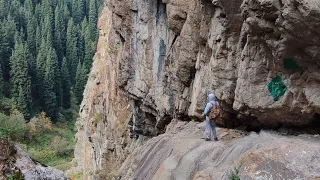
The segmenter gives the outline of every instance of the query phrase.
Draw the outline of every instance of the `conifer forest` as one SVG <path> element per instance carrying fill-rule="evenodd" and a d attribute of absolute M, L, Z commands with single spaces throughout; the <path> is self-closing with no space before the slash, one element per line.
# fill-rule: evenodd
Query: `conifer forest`
<path fill-rule="evenodd" d="M 0 139 L 6 139 L 18 145 L 34 159 L 44 164 L 63 170 L 71 168 L 75 141 L 75 122 L 78 116 L 79 106 L 82 100 L 83 93 L 96 49 L 98 35 L 97 20 L 103 6 L 103 0 L 0 0 Z M 0 169 L 0 180 L 2 171 Z"/>
<path fill-rule="evenodd" d="M 99 12 L 104 0 L 0 0 L 0 85 L 1 111 L 9 111 L 13 108 L 21 112 L 27 122 L 34 116 L 42 112 L 53 121 L 57 120 L 63 116 L 63 112 L 71 108 L 72 103 L 79 104 L 82 99 L 82 95 L 95 51 L 98 37 L 97 21 Z"/>

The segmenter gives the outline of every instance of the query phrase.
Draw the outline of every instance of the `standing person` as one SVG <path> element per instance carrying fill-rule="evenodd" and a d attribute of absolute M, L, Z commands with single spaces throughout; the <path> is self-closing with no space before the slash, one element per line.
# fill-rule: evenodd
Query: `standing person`
<path fill-rule="evenodd" d="M 206 105 L 204 112 L 202 115 L 205 116 L 206 120 L 205 134 L 206 136 L 205 140 L 208 141 L 212 140 L 212 137 L 215 141 L 219 141 L 218 140 L 216 132 L 216 127 L 215 123 L 211 120 L 210 120 L 209 116 L 211 109 L 212 111 L 213 105 L 217 105 L 219 108 L 219 104 L 215 99 L 215 94 L 212 93 L 208 95 L 208 101 L 209 101 Z"/>

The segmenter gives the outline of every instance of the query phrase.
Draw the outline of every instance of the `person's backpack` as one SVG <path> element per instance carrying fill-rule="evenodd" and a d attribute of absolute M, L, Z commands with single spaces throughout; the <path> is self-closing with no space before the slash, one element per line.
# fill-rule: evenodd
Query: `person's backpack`
<path fill-rule="evenodd" d="M 212 108 L 209 114 L 209 119 L 212 120 L 219 118 L 221 115 L 221 110 L 219 106 L 215 104 L 213 104 Z"/>

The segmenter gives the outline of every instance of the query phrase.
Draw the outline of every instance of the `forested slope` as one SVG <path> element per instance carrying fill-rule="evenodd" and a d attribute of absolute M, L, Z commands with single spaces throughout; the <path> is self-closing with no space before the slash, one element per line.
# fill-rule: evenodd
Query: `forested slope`
<path fill-rule="evenodd" d="M 78 115 L 78 108 L 81 101 L 83 92 L 91 66 L 93 57 L 95 53 L 98 36 L 97 20 L 104 0 L 0 0 L 0 139 L 14 141 L 34 159 L 46 165 L 53 166 L 62 170 L 68 169 L 71 165 L 74 147 L 74 123 Z M 5 170 L 0 168 L 0 180 Z"/>
<path fill-rule="evenodd" d="M 98 35 L 98 31 L 96 26 L 98 17 L 99 8 L 102 4 L 102 0 L 61 0 L 0 0 L 0 91 L 0 97 L 3 98 L 2 102 L 8 102 L 21 112 L 22 112 L 26 121 L 43 110 L 53 120 L 58 120 L 62 116 L 61 112 L 71 107 L 72 94 L 74 94 L 77 105 L 82 99 L 82 94 L 91 65 L 93 56 L 95 52 Z"/>

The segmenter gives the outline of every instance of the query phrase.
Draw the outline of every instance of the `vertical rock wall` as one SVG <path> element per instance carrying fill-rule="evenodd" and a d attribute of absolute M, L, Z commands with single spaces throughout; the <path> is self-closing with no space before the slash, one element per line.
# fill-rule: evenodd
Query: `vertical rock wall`
<path fill-rule="evenodd" d="M 127 131 L 128 122 L 131 116 L 131 109 L 128 98 L 125 96 L 123 91 L 119 89 L 117 82 L 119 63 L 121 56 L 120 52 L 122 51 L 123 47 L 119 45 L 121 39 L 115 35 L 112 23 L 112 13 L 106 6 L 102 12 L 98 25 L 100 35 L 94 62 L 88 80 L 84 94 L 84 98 L 80 108 L 80 117 L 76 123 L 77 131 L 76 137 L 77 141 L 75 149 L 75 164 L 76 168 L 72 170 L 79 173 L 83 179 L 94 178 L 94 174 L 99 174 L 98 170 L 103 169 L 109 172 L 111 178 L 113 169 L 117 169 L 121 162 L 125 159 L 125 155 L 128 150 L 127 146 L 130 142 Z"/>
<path fill-rule="evenodd" d="M 227 120 L 219 123 L 226 125 L 230 122 L 240 122 L 251 125 L 255 124 L 275 127 L 281 125 L 293 125 L 298 126 L 315 124 L 319 121 L 320 105 L 320 43 L 320 25 L 320 1 L 315 0 L 152 0 L 107 0 L 99 21 L 100 35 L 97 52 L 86 88 L 78 122 L 77 145 L 75 153 L 78 171 L 84 170 L 89 175 L 100 169 L 110 170 L 117 169 L 130 151 L 143 142 L 129 140 L 129 124 L 132 137 L 144 136 L 149 137 L 164 133 L 165 127 L 174 118 L 185 121 L 200 120 L 208 92 L 214 92 L 229 116 Z"/>

